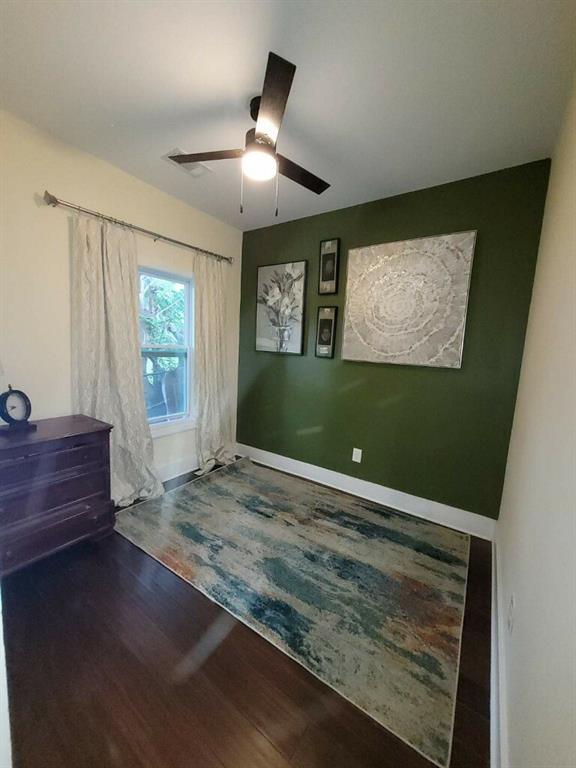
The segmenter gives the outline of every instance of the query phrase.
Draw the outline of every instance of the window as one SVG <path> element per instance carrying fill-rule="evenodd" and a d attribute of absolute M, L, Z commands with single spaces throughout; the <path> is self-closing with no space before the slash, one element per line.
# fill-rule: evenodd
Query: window
<path fill-rule="evenodd" d="M 149 423 L 154 424 L 183 421 L 191 417 L 191 379 L 193 355 L 193 330 L 192 325 L 193 311 L 193 285 L 190 280 L 142 269 L 140 273 L 140 313 L 141 355 L 145 402 Z"/>

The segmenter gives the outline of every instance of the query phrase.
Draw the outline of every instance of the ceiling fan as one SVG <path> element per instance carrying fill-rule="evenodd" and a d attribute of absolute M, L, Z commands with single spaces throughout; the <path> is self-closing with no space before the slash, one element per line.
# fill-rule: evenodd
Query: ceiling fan
<path fill-rule="evenodd" d="M 188 154 L 172 155 L 169 159 L 180 164 L 242 158 L 242 174 L 253 180 L 262 181 L 273 179 L 279 173 L 317 194 L 321 194 L 330 186 L 327 182 L 285 157 L 276 151 L 276 144 L 296 68 L 293 64 L 270 51 L 261 96 L 254 97 L 250 103 L 250 115 L 257 125 L 246 133 L 244 149 L 221 150 Z"/>

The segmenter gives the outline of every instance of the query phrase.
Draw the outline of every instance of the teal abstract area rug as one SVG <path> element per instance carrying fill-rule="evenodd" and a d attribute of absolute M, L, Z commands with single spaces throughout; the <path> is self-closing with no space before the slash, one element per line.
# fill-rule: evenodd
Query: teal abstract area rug
<path fill-rule="evenodd" d="M 310 670 L 314 674 L 441 768 L 449 765 L 468 565 L 469 536 L 355 497 L 253 464 L 244 459 L 153 499 L 119 512 L 116 530 Z"/>

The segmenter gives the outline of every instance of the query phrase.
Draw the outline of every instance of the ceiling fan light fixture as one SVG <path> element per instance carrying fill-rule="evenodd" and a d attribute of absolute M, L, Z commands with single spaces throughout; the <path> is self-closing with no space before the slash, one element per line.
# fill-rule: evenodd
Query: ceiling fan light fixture
<path fill-rule="evenodd" d="M 245 150 L 242 159 L 242 168 L 244 175 L 253 180 L 258 181 L 267 181 L 272 179 L 276 176 L 278 169 L 278 163 L 274 152 L 267 148 L 253 146 Z"/>

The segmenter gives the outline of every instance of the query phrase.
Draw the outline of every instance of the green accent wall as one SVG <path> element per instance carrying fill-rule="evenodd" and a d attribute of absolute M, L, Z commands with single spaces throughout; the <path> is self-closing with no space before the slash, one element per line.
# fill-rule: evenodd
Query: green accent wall
<path fill-rule="evenodd" d="M 237 442 L 239 442 L 493 518 L 498 516 L 550 165 L 549 159 L 489 174 L 244 233 L 243 247 Z M 344 361 L 340 358 L 346 285 L 347 252 L 349 248 L 473 229 L 477 232 L 461 370 Z M 304 356 L 255 352 L 257 265 L 308 259 Z M 319 246 L 321 239 L 341 238 L 340 282 L 337 296 L 317 295 Z M 321 305 L 339 306 L 335 359 L 317 359 L 314 354 L 317 307 Z M 363 448 L 362 464 L 351 462 L 352 447 Z"/>

